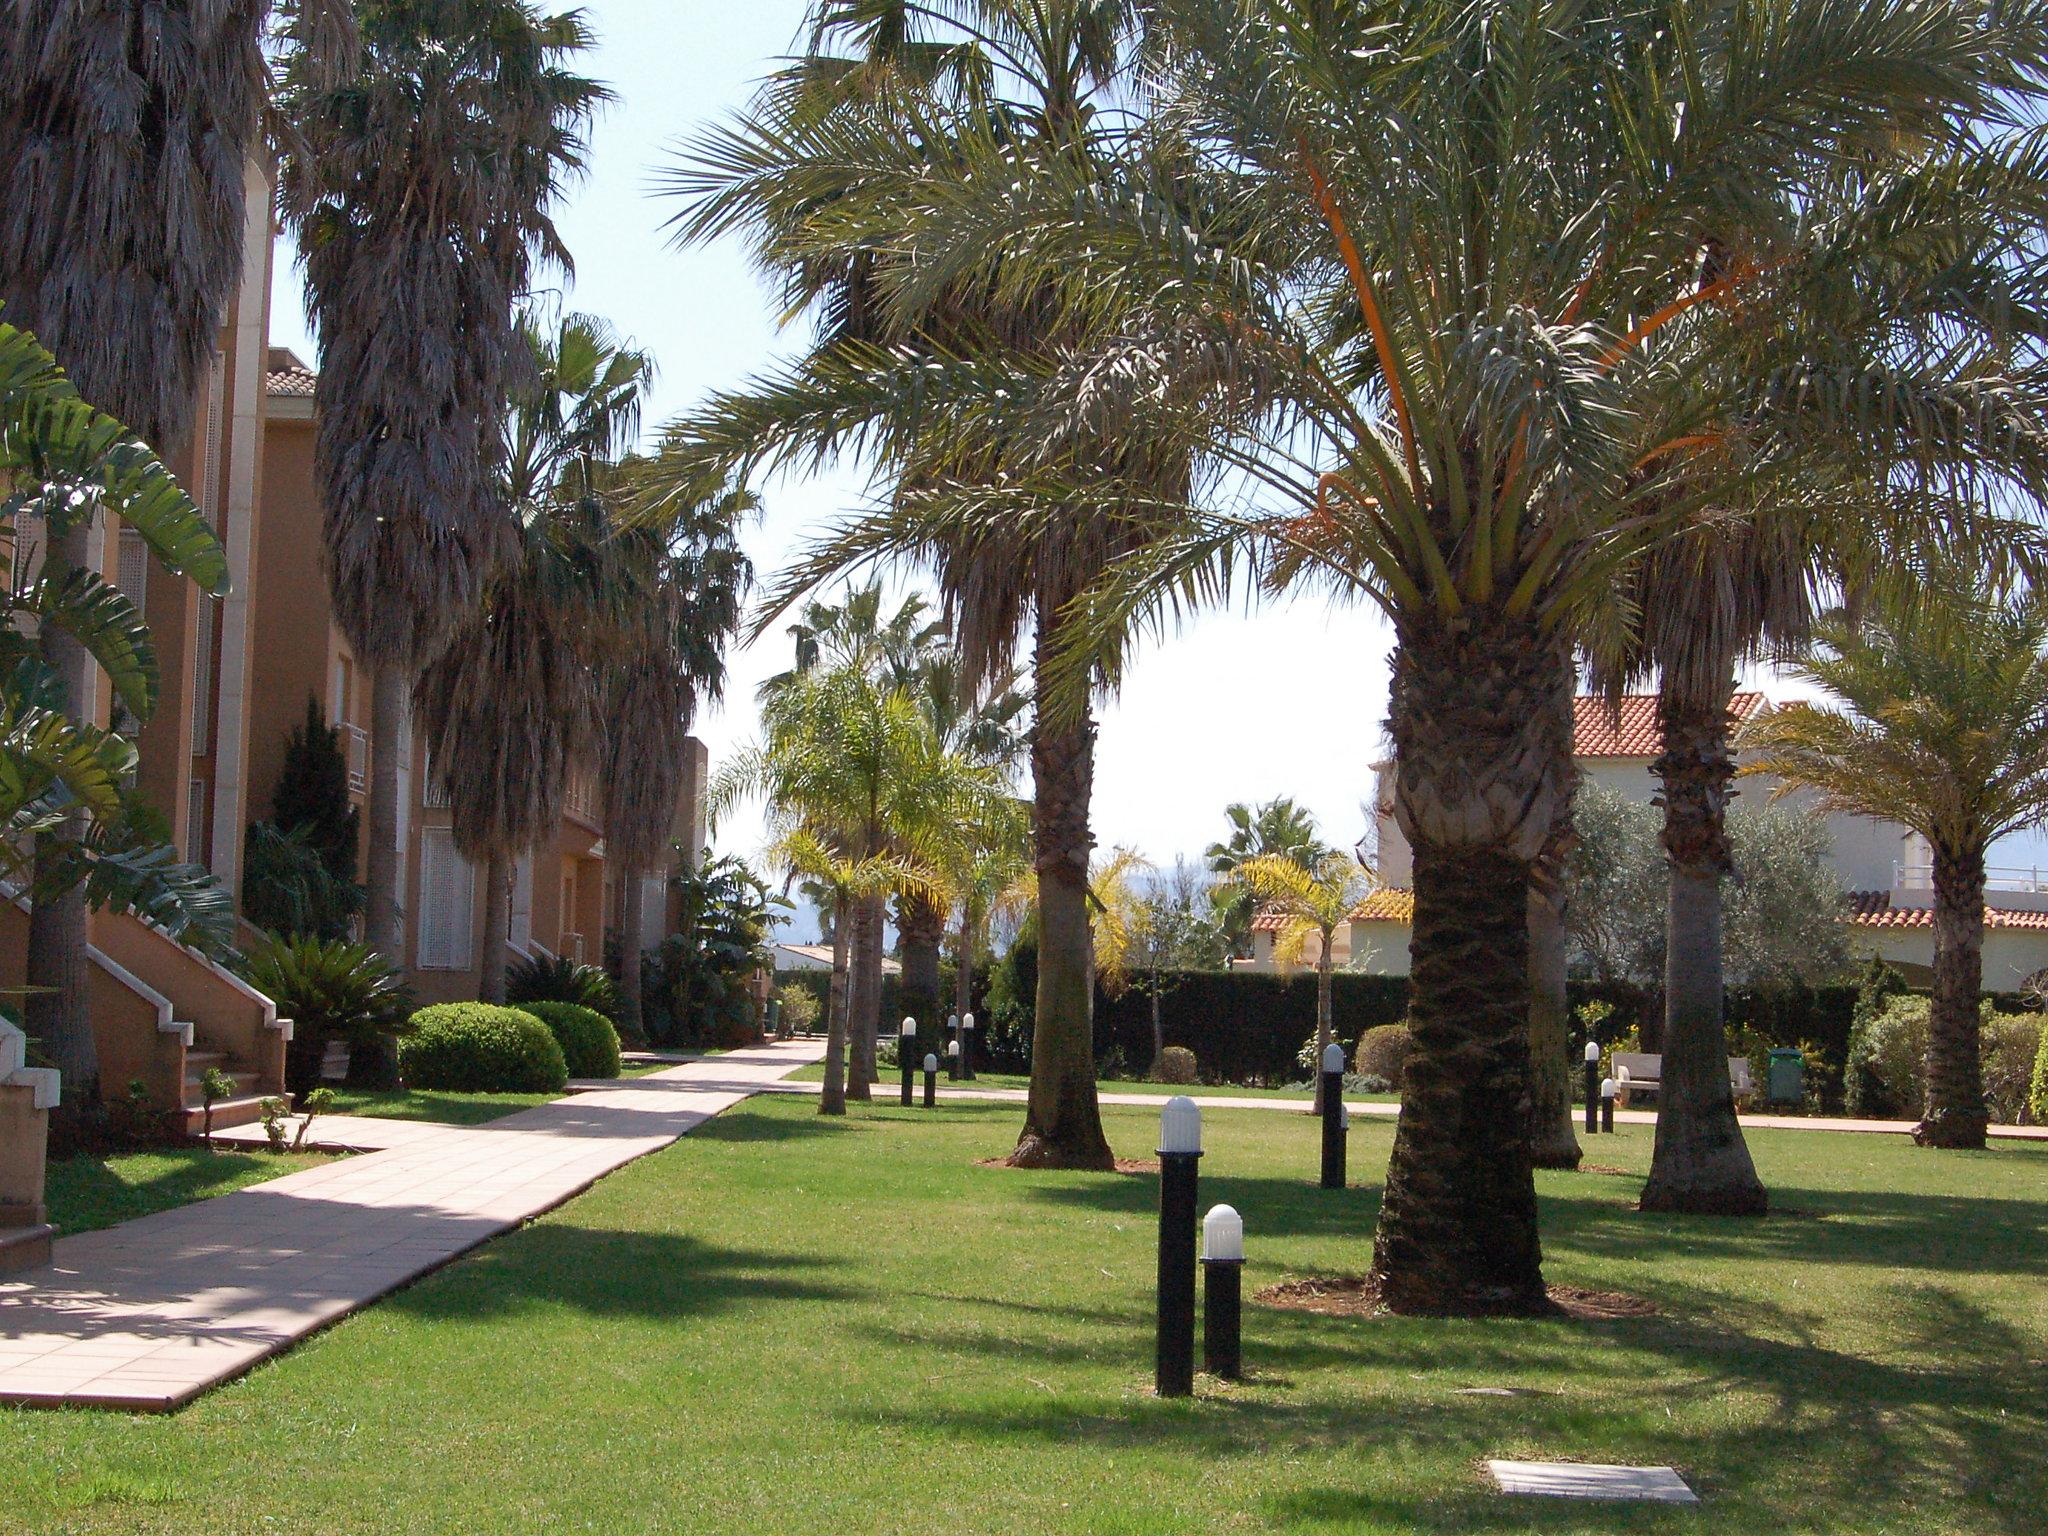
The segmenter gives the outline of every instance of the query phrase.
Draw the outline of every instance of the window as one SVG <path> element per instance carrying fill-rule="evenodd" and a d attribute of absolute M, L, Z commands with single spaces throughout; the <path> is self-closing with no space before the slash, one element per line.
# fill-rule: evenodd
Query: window
<path fill-rule="evenodd" d="M 457 853 L 450 830 L 428 828 L 422 832 L 418 926 L 416 944 L 417 962 L 420 969 L 468 970 L 472 965 L 475 907 L 475 875 L 473 867 Z"/>
<path fill-rule="evenodd" d="M 215 598 L 202 597 L 199 604 L 198 623 L 196 629 L 191 714 L 192 753 L 204 756 L 210 745 L 213 635 L 218 604 Z"/>
<path fill-rule="evenodd" d="M 207 864 L 206 852 L 208 845 L 206 839 L 207 781 L 194 777 L 188 784 L 186 844 L 187 862 Z"/>
<path fill-rule="evenodd" d="M 148 547 L 140 532 L 131 528 L 122 528 L 119 535 L 118 587 L 139 612 L 145 610 L 150 559 Z"/>

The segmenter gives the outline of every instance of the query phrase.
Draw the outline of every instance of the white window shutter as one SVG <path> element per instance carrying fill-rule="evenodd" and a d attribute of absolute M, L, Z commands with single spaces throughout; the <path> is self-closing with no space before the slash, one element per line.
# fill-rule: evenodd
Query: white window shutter
<path fill-rule="evenodd" d="M 150 561 L 150 551 L 140 532 L 131 528 L 122 528 L 119 536 L 118 587 L 139 612 L 145 609 Z"/>

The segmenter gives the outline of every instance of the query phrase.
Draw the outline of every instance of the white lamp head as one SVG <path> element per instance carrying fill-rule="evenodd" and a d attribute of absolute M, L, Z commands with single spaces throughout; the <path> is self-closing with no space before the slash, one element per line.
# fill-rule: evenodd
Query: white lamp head
<path fill-rule="evenodd" d="M 899 1036 L 906 1039 L 915 1036 L 917 1029 L 915 1018 L 906 1016 L 899 1027 Z"/>
<path fill-rule="evenodd" d="M 1601 1094 L 1604 1099 L 1610 1099 L 1616 1097 L 1618 1091 L 1616 1079 L 1611 1077 L 1603 1080 L 1601 1086 Z"/>
<path fill-rule="evenodd" d="M 1199 1106 L 1188 1096 L 1174 1096 L 1168 1100 L 1162 1111 L 1159 1151 L 1164 1154 L 1200 1153 L 1201 1149 L 1201 1120 Z"/>
<path fill-rule="evenodd" d="M 1242 1217 L 1228 1204 L 1218 1204 L 1208 1212 L 1203 1223 L 1202 1257 L 1208 1261 L 1242 1262 L 1244 1258 Z"/>
<path fill-rule="evenodd" d="M 958 1055 L 959 1049 L 959 1041 L 950 1039 L 947 1043 L 947 1055 L 950 1057 Z"/>
<path fill-rule="evenodd" d="M 975 1016 L 971 1011 L 963 1015 L 961 1023 L 964 1029 L 972 1030 L 976 1027 Z"/>
<path fill-rule="evenodd" d="M 1345 1063 L 1345 1054 L 1342 1046 L 1333 1040 L 1322 1052 L 1322 1072 L 1327 1073 L 1342 1073 Z"/>
<path fill-rule="evenodd" d="M 959 1015 L 954 1014 L 948 1016 L 947 1027 L 949 1031 L 958 1029 L 960 1021 Z"/>
<path fill-rule="evenodd" d="M 1339 1128 L 1348 1131 L 1351 1119 L 1351 1114 L 1348 1105 L 1339 1105 Z"/>
<path fill-rule="evenodd" d="M 928 1053 L 924 1059 L 924 1070 L 928 1073 L 935 1073 L 938 1068 L 938 1058 L 936 1054 Z"/>
<path fill-rule="evenodd" d="M 1597 1041 L 1589 1040 L 1586 1045 L 1584 1055 L 1584 1061 L 1588 1064 L 1595 1064 L 1600 1060 L 1601 1049 Z"/>

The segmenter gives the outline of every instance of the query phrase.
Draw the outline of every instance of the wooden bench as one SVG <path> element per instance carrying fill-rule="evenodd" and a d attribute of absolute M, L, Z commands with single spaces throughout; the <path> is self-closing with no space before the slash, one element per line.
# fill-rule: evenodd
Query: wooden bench
<path fill-rule="evenodd" d="M 1612 1057 L 1611 1069 L 1618 1083 L 1617 1103 L 1626 1108 L 1633 1092 L 1656 1094 L 1661 1086 L 1661 1054 L 1617 1052 Z M 1727 1058 L 1731 1089 L 1738 1100 L 1752 1096 L 1756 1092 L 1749 1061 L 1746 1057 Z"/>

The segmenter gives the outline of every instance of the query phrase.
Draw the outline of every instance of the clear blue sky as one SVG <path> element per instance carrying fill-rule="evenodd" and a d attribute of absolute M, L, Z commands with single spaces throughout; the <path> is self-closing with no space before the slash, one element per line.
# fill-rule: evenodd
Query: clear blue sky
<path fill-rule="evenodd" d="M 1130 846 L 1163 865 L 1221 835 L 1226 803 L 1289 793 L 1313 809 L 1327 838 L 1348 845 L 1362 834 L 1371 763 L 1381 752 L 1390 632 L 1377 615 L 1313 600 L 1207 617 L 1143 651 L 1119 698 L 1102 711 L 1094 824 L 1099 844 Z M 560 212 L 559 225 L 578 266 L 566 303 L 602 316 L 654 354 L 661 372 L 647 417 L 650 426 L 685 410 L 709 391 L 735 384 L 802 338 L 778 332 L 773 303 L 735 245 L 672 251 L 660 228 L 674 208 L 653 196 L 654 177 L 678 140 L 745 102 L 754 84 L 796 41 L 804 6 L 799 0 L 593 0 L 586 8 L 600 43 L 586 69 L 618 94 L 591 135 L 591 173 Z M 768 513 L 745 540 L 762 573 L 777 571 L 820 522 L 860 501 L 867 477 L 853 465 L 829 476 L 764 486 Z M 732 657 L 728 701 L 699 722 L 715 761 L 754 733 L 753 685 L 788 664 L 788 638 L 776 630 Z M 281 248 L 273 307 L 273 340 L 313 357 L 288 248 Z M 757 819 L 743 816 L 720 831 L 720 846 L 751 855 L 761 838 Z M 2042 857 L 2038 840 L 2028 839 L 2026 859 Z"/>

